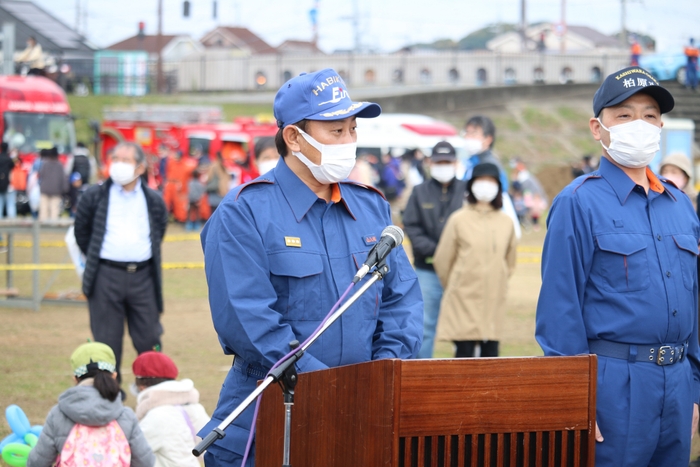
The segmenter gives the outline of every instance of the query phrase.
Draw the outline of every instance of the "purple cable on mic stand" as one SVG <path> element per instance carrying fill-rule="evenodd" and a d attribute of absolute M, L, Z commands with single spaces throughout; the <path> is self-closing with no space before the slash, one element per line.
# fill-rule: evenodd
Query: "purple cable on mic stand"
<path fill-rule="evenodd" d="M 344 293 L 334 305 L 319 325 L 301 345 L 302 348 L 315 334 L 317 334 L 330 317 L 334 313 L 350 292 L 356 283 L 352 282 L 348 287 Z M 258 414 L 261 398 L 257 397 L 252 422 L 247 442 L 243 459 L 241 466 L 245 467 L 252 443 L 255 432 L 255 426 Z M 293 349 L 274 364 L 268 372 L 266 376 L 270 376 L 271 371 L 278 367 L 293 355 L 297 349 Z"/>

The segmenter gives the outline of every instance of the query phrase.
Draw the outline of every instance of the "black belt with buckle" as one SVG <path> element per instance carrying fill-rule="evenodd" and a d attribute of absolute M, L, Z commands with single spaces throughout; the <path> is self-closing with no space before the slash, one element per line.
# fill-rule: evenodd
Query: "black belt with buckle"
<path fill-rule="evenodd" d="M 124 262 L 114 261 L 106 259 L 100 259 L 100 263 L 115 268 L 124 270 L 130 273 L 134 273 L 145 268 L 146 267 L 151 264 L 151 259 L 145 261 L 137 262 Z"/>
<path fill-rule="evenodd" d="M 244 360 L 240 357 L 234 354 L 234 359 L 232 364 L 233 368 L 246 375 L 253 376 L 260 380 L 265 379 L 268 371 L 264 368 L 258 364 L 249 363 Z"/>
<path fill-rule="evenodd" d="M 589 340 L 588 343 L 590 353 L 603 356 L 627 360 L 630 362 L 645 362 L 654 363 L 661 366 L 670 365 L 682 361 L 687 352 L 688 342 L 677 344 L 633 345 L 620 343 L 604 340 Z"/>

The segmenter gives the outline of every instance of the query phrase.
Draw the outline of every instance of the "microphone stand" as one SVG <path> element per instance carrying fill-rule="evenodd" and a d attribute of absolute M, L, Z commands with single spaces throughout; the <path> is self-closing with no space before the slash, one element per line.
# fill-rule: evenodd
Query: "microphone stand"
<path fill-rule="evenodd" d="M 294 391 L 298 378 L 296 373 L 295 364 L 303 355 L 308 348 L 336 321 L 340 318 L 347 309 L 376 282 L 384 277 L 390 270 L 383 259 L 377 266 L 370 279 L 365 283 L 340 307 L 325 321 L 321 327 L 308 338 L 304 345 L 300 347 L 298 341 L 293 341 L 289 344 L 294 351 L 287 359 L 274 369 L 270 371 L 263 382 L 248 396 L 215 428 L 191 451 L 197 458 L 203 453 L 216 441 L 226 436 L 225 429 L 273 383 L 277 382 L 281 384 L 284 392 L 285 418 L 283 467 L 290 467 L 291 407 L 294 402 Z"/>

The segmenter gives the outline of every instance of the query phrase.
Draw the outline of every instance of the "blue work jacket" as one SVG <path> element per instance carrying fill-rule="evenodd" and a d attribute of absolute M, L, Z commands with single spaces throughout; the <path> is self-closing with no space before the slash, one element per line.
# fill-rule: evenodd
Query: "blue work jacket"
<path fill-rule="evenodd" d="M 289 351 L 289 342 L 296 339 L 301 342 L 311 334 L 349 285 L 383 230 L 391 221 L 389 203 L 373 189 L 350 182 L 340 182 L 334 190 L 335 201 L 327 202 L 321 199 L 292 172 L 282 157 L 275 169 L 228 194 L 205 226 L 201 236 L 213 323 L 225 354 L 232 354 L 264 372 Z M 415 273 L 400 245 L 392 251 L 387 261 L 390 270 L 383 280 L 377 282 L 314 343 L 297 363 L 297 369 L 302 372 L 386 358 L 414 358 L 421 346 L 423 310 L 422 296 Z M 231 370 L 224 384 L 212 422 L 199 433 L 201 437 L 222 420 L 255 386 L 256 376 L 244 382 Z M 242 436 L 239 432 L 216 443 L 233 452 L 243 453 Z M 234 424 L 248 433 L 252 407 Z M 369 275 L 355 286 L 355 291 L 369 279 Z"/>
<path fill-rule="evenodd" d="M 573 355 L 589 353 L 588 340 L 604 340 L 637 345 L 688 344 L 688 355 L 696 384 L 695 402 L 700 398 L 700 366 L 698 346 L 697 260 L 700 225 L 689 198 L 668 180 L 658 178 L 648 169 L 651 187 L 648 194 L 619 168 L 602 156 L 599 170 L 577 178 L 555 198 L 547 222 L 548 229 L 542 259 L 542 285 L 537 307 L 536 338 L 546 355 Z"/>

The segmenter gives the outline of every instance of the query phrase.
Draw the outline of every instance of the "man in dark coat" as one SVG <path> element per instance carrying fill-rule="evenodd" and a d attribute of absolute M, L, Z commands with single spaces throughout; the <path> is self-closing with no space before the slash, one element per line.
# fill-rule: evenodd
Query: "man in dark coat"
<path fill-rule="evenodd" d="M 138 354 L 161 346 L 160 338 L 162 329 L 159 319 L 163 308 L 161 262 L 161 244 L 167 226 L 167 211 L 161 195 L 141 182 L 141 177 L 146 171 L 145 155 L 140 147 L 133 143 L 120 143 L 111 156 L 110 177 L 104 184 L 91 187 L 80 199 L 75 219 L 75 235 L 78 246 L 86 256 L 86 265 L 83 277 L 83 292 L 88 298 L 91 327 L 94 339 L 110 346 L 115 352 L 118 372 L 121 362 L 124 321 L 128 320 L 128 330 Z"/>

